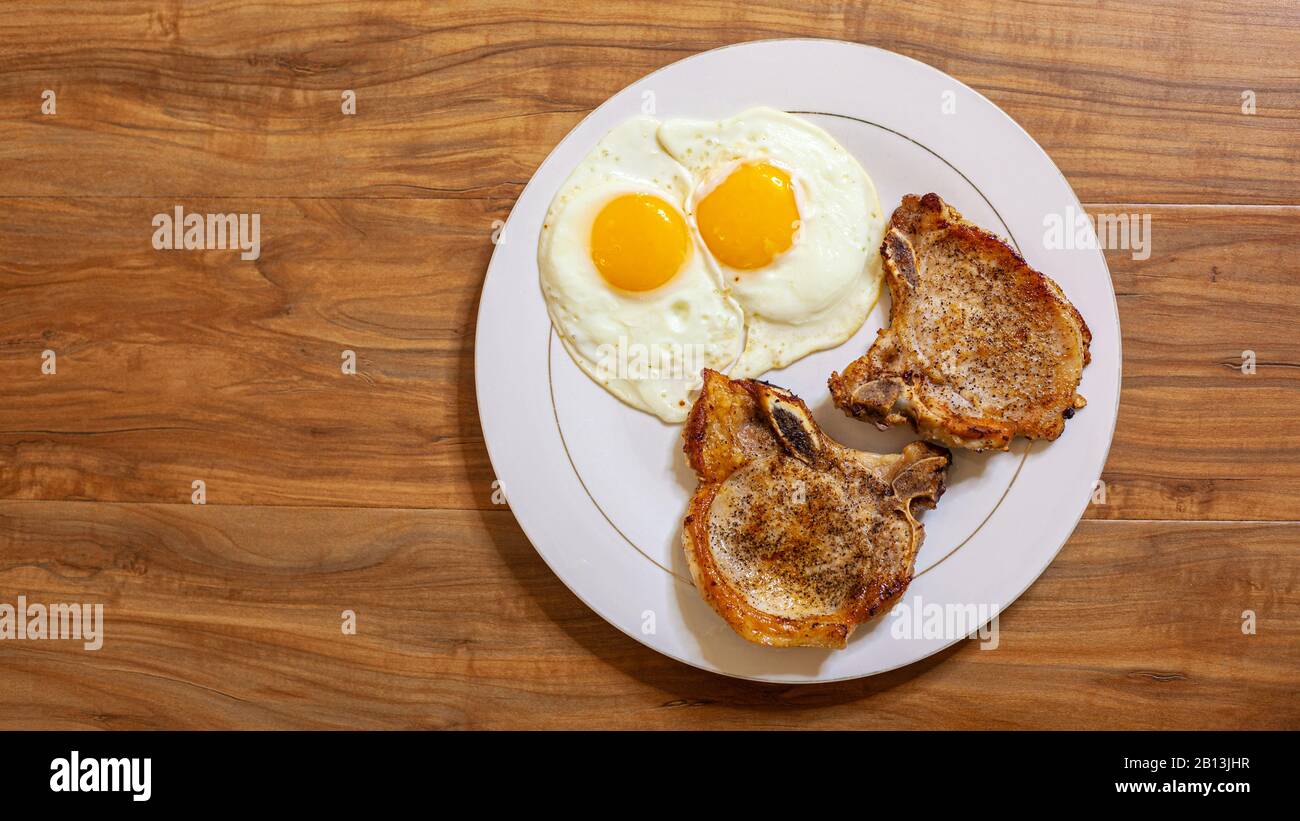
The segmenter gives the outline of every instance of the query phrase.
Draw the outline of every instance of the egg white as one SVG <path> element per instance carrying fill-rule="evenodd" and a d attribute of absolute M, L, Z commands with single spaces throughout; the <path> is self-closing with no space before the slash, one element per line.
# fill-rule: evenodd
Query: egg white
<path fill-rule="evenodd" d="M 701 383 L 700 368 L 725 369 L 737 359 L 744 346 L 744 319 L 740 306 L 721 289 L 717 276 L 693 242 L 677 275 L 658 289 L 633 293 L 613 287 L 603 278 L 592 260 L 590 241 L 592 225 L 601 208 L 622 194 L 653 194 L 685 212 L 693 181 L 685 169 L 668 155 L 655 139 L 660 123 L 651 117 L 635 117 L 619 125 L 603 138 L 563 184 L 550 206 L 539 238 L 538 259 L 542 289 L 553 325 L 567 350 L 585 373 L 622 401 L 671 423 L 684 421 Z M 656 372 L 637 368 L 638 355 L 649 361 L 677 350 L 682 355 L 671 368 Z M 624 350 L 623 363 L 611 370 L 611 350 Z"/>
<path fill-rule="evenodd" d="M 840 345 L 857 331 L 878 298 L 882 277 L 878 252 L 886 223 L 873 182 L 855 158 L 823 130 L 800 118 L 763 106 L 722 121 L 667 120 L 658 128 L 658 141 L 669 154 L 688 169 L 694 182 L 688 201 L 689 217 L 701 248 L 708 253 L 695 223 L 696 204 L 741 164 L 763 161 L 781 168 L 791 176 L 801 222 L 793 245 L 763 268 L 743 271 L 730 268 L 709 255 L 725 289 L 744 309 L 747 335 L 744 351 L 729 373 L 734 378 L 751 378 L 785 366 L 813 352 Z"/>

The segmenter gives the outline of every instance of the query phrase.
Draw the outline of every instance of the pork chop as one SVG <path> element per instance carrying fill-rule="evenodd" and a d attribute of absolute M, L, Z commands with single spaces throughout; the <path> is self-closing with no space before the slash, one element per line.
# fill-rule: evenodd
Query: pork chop
<path fill-rule="evenodd" d="M 1083 368 L 1089 361 L 1090 333 L 1085 322 L 1054 281 L 1034 269 L 1001 239 L 969 222 L 933 192 L 922 197 L 907 195 L 893 214 L 880 251 L 892 301 L 890 325 L 881 330 L 868 352 L 828 380 L 835 404 L 850 415 L 884 427 L 910 422 L 922 438 L 951 447 L 1006 450 L 1014 436 L 1053 440 L 1062 433 L 1065 422 L 1087 403 L 1077 392 Z"/>
<path fill-rule="evenodd" d="M 754 380 L 731 380 L 715 371 L 703 371 L 704 384 L 684 429 L 685 452 L 699 480 L 684 523 L 683 544 L 695 585 L 707 602 L 742 637 L 763 645 L 843 647 L 855 626 L 875 615 L 908 587 L 924 532 L 913 513 L 938 502 L 950 456 L 945 449 L 919 441 L 908 445 L 902 453 L 876 454 L 849 449 L 824 435 L 801 400 L 782 389 Z"/>

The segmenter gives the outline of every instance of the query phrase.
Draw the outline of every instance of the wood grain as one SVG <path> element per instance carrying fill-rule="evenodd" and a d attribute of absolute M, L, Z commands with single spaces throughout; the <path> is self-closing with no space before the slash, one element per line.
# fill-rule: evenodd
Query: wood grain
<path fill-rule="evenodd" d="M 0 403 L 0 495 L 11 498 L 189 502 L 192 480 L 204 480 L 210 504 L 358 504 L 395 507 L 489 506 L 492 480 L 477 421 L 471 347 L 479 285 L 491 251 L 492 220 L 505 214 L 506 204 L 482 200 L 289 200 L 186 200 L 186 211 L 201 213 L 246 209 L 262 214 L 262 258 L 244 262 L 232 251 L 156 251 L 150 245 L 152 214 L 172 211 L 171 200 L 99 198 L 69 201 L 41 199 L 7 200 L 11 246 L 0 274 L 5 310 L 0 310 L 0 377 L 15 388 Z M 41 373 L 44 350 L 56 352 L 57 373 Z M 343 351 L 357 353 L 356 375 L 343 374 Z"/>
<path fill-rule="evenodd" d="M 90 653 L 69 642 L 0 642 L 0 728 L 313 727 L 565 728 L 1300 727 L 1300 426 L 1297 422 L 1300 161 L 1300 8 L 1285 2 L 1102 4 L 1065 2 L 681 3 L 597 2 L 284 2 L 274 7 L 230 0 L 14 3 L 0 23 L 0 601 L 101 601 L 107 610 L 105 647 Z M 1049 569 L 1002 617 L 999 650 L 963 643 L 913 666 L 862 681 L 789 688 L 730 680 L 678 664 L 621 635 L 570 594 L 530 547 L 508 510 L 495 505 L 473 390 L 473 324 L 492 232 L 544 156 L 585 113 L 623 86 L 670 62 L 725 43 L 789 36 L 829 37 L 885 46 L 948 71 L 1007 110 L 1047 149 L 1091 211 L 1152 214 L 1151 259 L 1109 252 L 1124 333 L 1124 385 L 1106 492 Z M 262 258 L 243 263 L 231 252 L 154 252 L 150 218 L 179 204 L 192 211 L 257 211 L 263 218 Z M 208 505 L 188 505 L 193 479 L 207 482 Z M 340 113 L 342 90 L 357 91 L 357 116 Z M 340 613 L 356 610 L 358 635 L 342 635 Z M 57 91 L 57 114 L 40 114 L 42 90 Z M 342 351 L 358 353 L 358 374 L 340 372 Z M 44 350 L 57 352 L 57 374 L 40 374 Z M 1253 376 L 1238 368 L 1246 349 L 1259 359 Z M 1255 636 L 1240 630 L 1246 610 L 1259 619 Z M 1256 114 L 1242 112 L 1245 90 L 1255 92 Z"/>
<path fill-rule="evenodd" d="M 1295 312 L 1300 303 L 1300 283 L 1293 260 L 1300 254 L 1300 210 L 1270 208 L 1203 208 L 1097 205 L 1092 210 L 1102 213 L 1151 213 L 1153 250 L 1149 260 L 1137 261 L 1124 252 L 1107 252 L 1120 310 L 1124 360 L 1119 420 L 1103 478 L 1107 483 L 1106 504 L 1089 507 L 1088 516 L 1108 518 L 1294 520 L 1300 512 L 1300 418 L 1295 405 L 1300 392 L 1300 339 Z M 1242 372 L 1244 352 L 1253 351 L 1257 359 L 1254 374 Z"/>
<path fill-rule="evenodd" d="M 1300 81 L 1294 57 L 1300 7 L 1284 2 L 1187 3 L 1173 0 L 1110 7 L 1090 3 L 916 2 L 859 3 L 689 2 L 666 7 L 629 0 L 544 4 L 505 2 L 285 2 L 274 7 L 220 0 L 182 3 L 25 2 L 7 10 L 0 39 L 0 161 L 24 170 L 0 179 L 0 195 L 251 196 L 514 196 L 559 138 L 614 91 L 669 62 L 727 43 L 782 37 L 832 37 L 882 46 L 933 64 L 992 98 L 1048 148 L 1084 201 L 1300 203 L 1294 164 L 1300 153 Z M 41 90 L 57 92 L 58 116 L 39 114 Z M 341 115 L 341 92 L 357 90 L 357 117 Z M 1244 91 L 1255 92 L 1256 114 L 1242 114 Z"/>
<path fill-rule="evenodd" d="M 0 726 L 129 727 L 645 727 L 1175 727 L 1295 727 L 1300 720 L 1293 673 L 1300 661 L 1300 559 L 1294 549 L 1300 525 L 1085 522 L 1042 578 L 1002 616 L 996 650 L 965 642 L 913 667 L 865 680 L 825 686 L 777 686 L 731 680 L 681 665 L 636 643 L 589 611 L 548 570 L 505 511 L 410 511 L 22 502 L 0 502 L 0 577 L 34 601 L 103 601 L 105 645 L 93 653 L 67 642 L 0 643 L 0 665 L 9 686 L 0 691 Z M 341 635 L 340 612 L 357 611 L 358 635 Z M 1258 634 L 1243 635 L 1241 613 L 1257 612 Z"/>

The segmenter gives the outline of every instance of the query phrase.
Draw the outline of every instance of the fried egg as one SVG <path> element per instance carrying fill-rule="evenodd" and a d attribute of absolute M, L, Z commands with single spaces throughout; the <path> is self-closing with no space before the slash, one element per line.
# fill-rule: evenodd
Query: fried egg
<path fill-rule="evenodd" d="M 703 368 L 724 370 L 738 358 L 744 346 L 744 317 L 738 304 L 725 293 L 697 243 L 686 217 L 686 204 L 694 183 L 689 173 L 656 142 L 660 122 L 650 117 L 635 117 L 618 126 L 603 138 L 570 175 L 550 205 L 539 239 L 538 259 L 542 289 L 552 323 L 566 350 L 585 373 L 622 401 L 671 423 L 684 421 Z"/>
<path fill-rule="evenodd" d="M 771 369 L 782 368 L 807 354 L 842 344 L 858 330 L 877 299 L 882 278 L 878 252 L 886 223 L 874 185 L 857 160 L 822 129 L 793 115 L 769 108 L 756 108 L 722 121 L 668 120 L 659 127 L 658 140 L 665 151 L 690 171 L 692 182 L 687 214 L 697 240 L 705 247 L 728 294 L 739 303 L 745 314 L 746 341 L 742 354 L 728 374 L 734 378 L 754 378 Z"/>

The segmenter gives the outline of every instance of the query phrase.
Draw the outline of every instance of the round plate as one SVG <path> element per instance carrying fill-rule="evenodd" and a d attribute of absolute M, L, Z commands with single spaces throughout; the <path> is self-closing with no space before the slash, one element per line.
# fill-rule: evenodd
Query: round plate
<path fill-rule="evenodd" d="M 648 646 L 685 663 L 732 676 L 778 682 L 822 682 L 872 675 L 923 659 L 962 637 L 890 628 L 896 617 L 936 606 L 987 607 L 984 616 L 1007 607 L 1040 575 L 1070 535 L 1091 496 L 1106 457 L 1117 414 L 1121 363 L 1118 315 L 1109 273 L 1101 251 L 1048 247 L 1045 226 L 1052 214 L 1068 222 L 1084 212 L 1066 180 L 1043 150 L 1011 118 L 978 93 L 932 67 L 882 49 L 824 39 L 753 42 L 706 52 L 663 68 L 617 93 L 574 128 L 540 167 L 514 207 L 490 264 L 479 305 L 475 366 L 480 418 L 492 463 L 515 517 L 542 557 L 573 592 L 607 621 Z M 681 453 L 680 429 L 622 404 L 581 373 L 553 334 L 540 290 L 535 250 L 543 215 L 562 181 L 605 133 L 631 115 L 722 119 L 758 104 L 797 113 L 825 129 L 857 157 L 875 182 L 886 215 L 909 193 L 937 192 L 972 221 L 1009 239 L 1031 265 L 1054 278 L 1088 322 L 1094 338 L 1080 391 L 1089 402 L 1054 443 L 1017 442 L 1009 453 L 955 453 L 947 491 L 936 509 L 921 514 L 926 533 L 913 582 L 893 612 L 859 626 L 844 650 L 766 648 L 742 640 L 704 603 L 692 585 L 680 544 L 681 520 L 696 482 Z M 908 430 L 880 431 L 842 415 L 830 402 L 825 379 L 865 352 L 888 316 L 888 290 L 858 333 L 839 348 L 817 353 L 764 378 L 800 394 L 828 434 L 847 445 L 877 452 L 895 451 L 916 437 Z"/>

